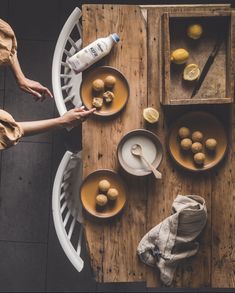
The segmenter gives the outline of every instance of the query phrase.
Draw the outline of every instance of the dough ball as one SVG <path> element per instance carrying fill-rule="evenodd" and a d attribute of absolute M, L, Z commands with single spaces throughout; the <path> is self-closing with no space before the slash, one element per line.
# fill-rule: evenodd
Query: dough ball
<path fill-rule="evenodd" d="M 103 192 L 107 192 L 109 190 L 110 186 L 110 182 L 108 180 L 104 179 L 100 181 L 98 185 L 100 191 Z"/>
<path fill-rule="evenodd" d="M 190 136 L 190 132 L 189 128 L 185 127 L 181 127 L 178 132 L 178 134 L 181 139 L 188 138 Z"/>
<path fill-rule="evenodd" d="M 96 108 L 98 108 L 98 109 L 102 107 L 103 103 L 103 98 L 96 97 L 94 98 L 93 99 L 92 105 Z"/>
<path fill-rule="evenodd" d="M 93 90 L 97 92 L 99 92 L 103 90 L 104 90 L 104 84 L 103 80 L 99 79 L 97 79 L 93 81 L 92 86 Z"/>
<path fill-rule="evenodd" d="M 192 140 L 188 138 L 184 138 L 181 142 L 180 144 L 182 149 L 185 150 L 190 150 L 192 145 Z"/>
<path fill-rule="evenodd" d="M 203 133 L 199 131 L 196 131 L 192 133 L 192 141 L 195 142 L 201 142 L 203 139 Z"/>
<path fill-rule="evenodd" d="M 115 96 L 114 96 L 113 92 L 109 91 L 105 91 L 107 92 L 104 92 L 103 97 L 107 103 L 111 103 L 113 100 Z"/>
<path fill-rule="evenodd" d="M 192 145 L 191 149 L 194 154 L 202 151 L 202 144 L 199 142 L 194 142 Z"/>
<path fill-rule="evenodd" d="M 116 78 L 114 77 L 115 76 L 109 75 L 105 78 L 104 83 L 106 88 L 112 89 L 114 86 L 116 82 Z"/>
<path fill-rule="evenodd" d="M 197 152 L 194 156 L 194 160 L 196 164 L 200 165 L 204 164 L 205 158 L 205 154 L 200 152 L 198 154 Z"/>
<path fill-rule="evenodd" d="M 216 149 L 217 143 L 216 139 L 212 138 L 210 138 L 206 140 L 205 144 L 207 149 L 211 151 L 214 151 Z"/>
<path fill-rule="evenodd" d="M 109 200 L 116 200 L 119 194 L 117 189 L 113 188 L 110 188 L 107 193 L 107 196 Z"/>
<path fill-rule="evenodd" d="M 96 197 L 96 204 L 99 206 L 105 206 L 107 204 L 108 200 L 107 196 L 103 194 L 98 194 Z"/>

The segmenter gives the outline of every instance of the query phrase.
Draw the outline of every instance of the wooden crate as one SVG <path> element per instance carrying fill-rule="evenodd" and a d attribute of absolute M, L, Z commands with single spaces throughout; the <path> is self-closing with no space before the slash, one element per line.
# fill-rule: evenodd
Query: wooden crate
<path fill-rule="evenodd" d="M 206 8 L 203 12 L 196 9 L 193 12 L 191 7 L 190 9 L 186 7 L 179 12 L 172 10 L 162 14 L 162 44 L 161 48 L 162 62 L 162 86 L 161 103 L 165 105 L 203 104 L 214 104 L 229 103 L 233 102 L 234 92 L 234 73 L 235 63 L 234 59 L 235 53 L 235 12 L 231 9 L 216 11 L 210 7 Z M 202 72 L 203 68 L 218 39 L 218 31 L 220 30 L 224 38 L 223 42 L 216 57 L 199 90 L 195 96 L 191 97 L 195 82 L 187 82 L 183 80 L 183 71 L 186 65 L 192 63 L 196 63 Z M 184 48 L 189 51 L 190 56 L 186 64 L 178 65 L 171 63 L 170 58 L 171 52 L 178 48 Z M 203 34 L 201 38 L 197 40 L 192 40 L 186 35 L 187 27 L 190 23 L 201 23 L 203 27 Z"/>

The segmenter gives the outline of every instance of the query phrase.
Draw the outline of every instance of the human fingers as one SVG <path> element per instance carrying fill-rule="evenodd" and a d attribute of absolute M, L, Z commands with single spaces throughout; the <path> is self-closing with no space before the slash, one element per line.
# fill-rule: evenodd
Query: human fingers
<path fill-rule="evenodd" d="M 45 94 L 44 96 L 43 94 L 42 97 L 41 96 L 40 100 L 42 103 L 46 98 Z"/>
<path fill-rule="evenodd" d="M 80 112 L 80 115 L 79 116 L 81 120 L 85 120 L 91 113 L 87 113 L 87 111 L 83 111 L 85 112 Z"/>
<path fill-rule="evenodd" d="M 82 106 L 78 108 L 74 108 L 75 112 L 84 112 L 85 110 L 84 111 L 85 107 L 86 106 Z"/>
<path fill-rule="evenodd" d="M 47 96 L 51 98 L 53 98 L 53 96 L 51 92 L 50 93 L 49 89 L 39 84 L 40 85 L 36 88 L 34 89 L 41 93 L 42 96 L 46 98 Z"/>
<path fill-rule="evenodd" d="M 27 91 L 35 97 L 37 98 L 36 102 L 37 101 L 42 98 L 42 95 L 38 92 L 34 90 L 30 89 L 32 88 L 27 88 Z"/>
<path fill-rule="evenodd" d="M 83 113 L 80 113 L 84 116 L 87 116 L 93 113 L 96 109 L 97 108 L 93 108 L 89 110 L 85 110 Z"/>
<path fill-rule="evenodd" d="M 85 111 L 85 109 L 83 112 L 79 112 L 79 119 L 82 123 L 83 122 L 88 118 L 88 116 L 94 112 L 94 110 L 96 110 L 94 107 L 93 109 Z"/>
<path fill-rule="evenodd" d="M 45 87 L 44 88 L 44 95 L 46 95 L 50 97 L 51 98 L 53 98 L 53 96 L 49 89 Z"/>

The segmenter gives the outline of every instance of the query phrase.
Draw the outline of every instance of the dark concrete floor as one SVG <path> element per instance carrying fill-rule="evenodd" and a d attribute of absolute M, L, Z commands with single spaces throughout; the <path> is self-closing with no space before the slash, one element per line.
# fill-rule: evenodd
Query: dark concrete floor
<path fill-rule="evenodd" d="M 146 291 L 144 284 L 117 284 L 97 285 L 92 277 L 87 256 L 84 247 L 82 256 L 85 261 L 85 267 L 80 274 L 76 271 L 65 255 L 58 241 L 54 227 L 51 212 L 51 198 L 53 181 L 59 163 L 71 140 L 71 136 L 64 130 L 21 139 L 17 146 L 0 153 L 0 284 L 0 292 L 22 292 L 27 291 L 34 292 L 47 291 L 51 292 L 56 291 L 65 292 L 72 291 L 76 292 L 93 291 Z M 38 81 L 52 89 L 51 80 L 51 69 L 53 54 L 57 38 L 64 23 L 73 9 L 81 3 L 77 1 L 54 0 L 46 1 L 14 0 L 0 0 L 0 17 L 10 23 L 14 30 L 18 41 L 18 55 L 24 74 L 30 78 Z M 31 96 L 19 90 L 9 68 L 0 67 L 0 107 L 11 113 L 17 121 L 22 121 L 51 118 L 58 115 L 54 101 L 49 99 L 42 103 L 35 103 Z"/>
<path fill-rule="evenodd" d="M 21 292 L 25 291 L 34 292 L 59 292 L 82 292 L 86 291 L 91 292 L 95 291 L 102 292 L 138 292 L 148 291 L 144 283 L 126 284 L 96 284 L 91 273 L 87 256 L 84 247 L 83 256 L 86 266 L 80 274 L 76 271 L 65 255 L 59 243 L 54 229 L 51 211 L 51 198 L 54 176 L 60 161 L 71 140 L 71 135 L 62 130 L 56 132 L 25 138 L 15 147 L 0 153 L 0 288 L 0 292 Z M 29 0 L 0 0 L 0 17 L 9 22 L 15 31 L 18 41 L 18 56 L 24 72 L 26 76 L 39 81 L 51 89 L 51 68 L 54 49 L 58 35 L 65 21 L 74 8 L 80 5 L 82 1 L 66 0 L 35 1 Z M 36 104 L 30 95 L 23 93 L 18 89 L 12 74 L 8 68 L 0 67 L 0 107 L 11 113 L 17 121 L 43 119 L 58 116 L 54 101 L 49 99 L 43 103 Z M 153 292 L 158 290 L 148 290 Z"/>

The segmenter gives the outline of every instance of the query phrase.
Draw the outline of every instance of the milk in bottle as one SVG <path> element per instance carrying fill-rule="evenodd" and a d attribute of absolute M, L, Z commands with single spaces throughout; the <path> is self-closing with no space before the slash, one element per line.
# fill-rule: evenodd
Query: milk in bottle
<path fill-rule="evenodd" d="M 119 36 L 115 33 L 114 33 L 109 35 L 109 36 L 104 38 L 100 38 L 90 44 L 78 52 L 67 60 L 68 65 L 69 64 L 70 68 L 74 70 L 77 73 L 79 73 L 86 69 L 93 64 L 98 61 L 105 56 L 110 52 L 114 44 L 116 44 L 120 40 Z"/>

